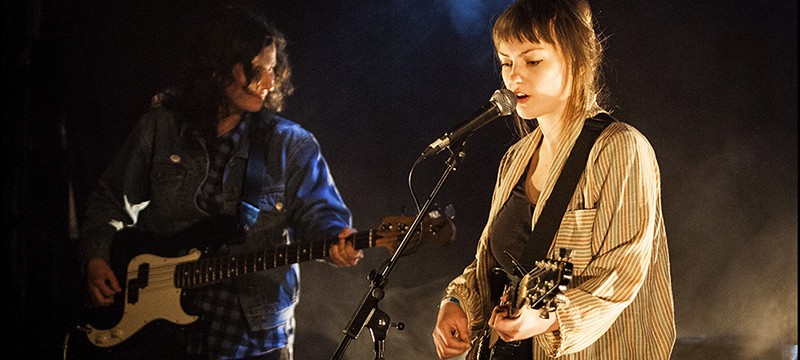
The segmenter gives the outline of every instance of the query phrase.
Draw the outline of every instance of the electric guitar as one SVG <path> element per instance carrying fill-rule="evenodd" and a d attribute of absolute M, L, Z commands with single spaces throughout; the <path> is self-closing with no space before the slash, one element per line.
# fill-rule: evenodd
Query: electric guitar
<path fill-rule="evenodd" d="M 558 259 L 547 259 L 536 262 L 534 268 L 520 277 L 509 273 L 501 268 L 496 267 L 493 280 L 493 295 L 501 284 L 503 286 L 502 295 L 498 299 L 496 306 L 505 308 L 512 319 L 520 316 L 523 307 L 528 306 L 534 309 L 542 309 L 541 317 L 547 319 L 556 306 L 555 297 L 559 292 L 565 290 L 572 277 L 573 266 L 569 261 L 572 250 L 566 249 L 560 249 Z M 475 347 L 477 360 L 495 360 L 512 359 L 515 351 L 520 346 L 519 341 L 505 342 L 500 339 L 496 332 L 487 326 L 483 334 L 474 341 L 478 342 Z"/>
<path fill-rule="evenodd" d="M 74 332 L 95 347 L 111 349 L 121 344 L 153 322 L 164 320 L 175 325 L 188 325 L 198 320 L 199 316 L 186 313 L 181 304 L 184 291 L 217 283 L 242 275 L 329 256 L 329 246 L 338 242 L 338 238 L 287 245 L 280 245 L 249 253 L 218 256 L 206 256 L 230 239 L 242 240 L 245 234 L 234 217 L 211 217 L 173 235 L 159 238 L 140 228 L 134 227 L 124 228 L 116 233 L 111 246 L 111 267 L 124 290 L 115 296 L 114 304 L 108 307 L 98 307 L 88 310 L 88 321 Z M 379 227 L 350 235 L 348 239 L 356 249 L 382 246 L 394 253 L 415 218 L 403 215 L 384 216 Z M 424 216 L 416 233 L 410 236 L 402 255 L 413 254 L 420 245 L 429 242 L 442 246 L 455 240 L 455 228 L 450 218 L 438 210 L 432 210 Z M 184 256 L 169 257 L 176 249 L 194 249 Z M 68 334 L 64 344 L 73 343 Z"/>

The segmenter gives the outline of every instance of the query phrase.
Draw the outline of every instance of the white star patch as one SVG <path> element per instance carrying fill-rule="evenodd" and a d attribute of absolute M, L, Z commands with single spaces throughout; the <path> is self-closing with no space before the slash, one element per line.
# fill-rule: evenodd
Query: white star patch
<path fill-rule="evenodd" d="M 149 205 L 150 201 L 145 201 L 141 203 L 131 205 L 126 194 L 124 197 L 125 209 L 132 221 L 131 225 L 125 225 L 123 221 L 112 219 L 109 222 L 110 225 L 114 227 L 117 231 L 122 230 L 126 226 L 134 226 L 137 222 L 139 213 L 143 210 Z"/>

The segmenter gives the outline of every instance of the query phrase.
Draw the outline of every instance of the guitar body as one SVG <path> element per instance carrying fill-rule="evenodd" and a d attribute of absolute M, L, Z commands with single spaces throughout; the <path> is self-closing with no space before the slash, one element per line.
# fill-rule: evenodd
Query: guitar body
<path fill-rule="evenodd" d="M 492 344 L 491 346 L 479 346 L 477 353 L 477 360 L 527 360 L 532 358 L 532 340 L 529 339 L 507 343 L 492 333 L 483 335 L 491 337 L 484 340 L 482 340 Z"/>
<path fill-rule="evenodd" d="M 555 311 L 555 297 L 558 292 L 565 290 L 572 277 L 573 265 L 568 261 L 571 253 L 569 249 L 561 249 L 559 259 L 548 259 L 536 262 L 536 267 L 521 277 L 509 273 L 502 269 L 496 268 L 491 275 L 490 281 L 491 285 L 492 298 L 497 300 L 494 306 L 505 307 L 511 317 L 517 317 L 524 306 L 528 306 L 534 309 L 543 309 L 542 316 L 548 316 L 549 312 Z M 527 339 L 518 341 L 506 342 L 499 338 L 495 331 L 487 325 L 485 331 L 476 341 L 475 352 L 477 360 L 501 360 L 530 359 L 532 355 L 532 339 Z"/>
<path fill-rule="evenodd" d="M 521 348 L 521 341 L 516 341 L 508 343 L 504 341 L 490 328 L 485 330 L 479 339 L 476 354 L 476 359 L 481 360 L 506 360 L 521 359 L 519 352 L 525 349 L 529 354 L 531 350 Z M 495 300 L 494 306 L 508 306 L 500 302 L 500 298 L 505 294 L 510 294 L 517 289 L 521 278 L 510 274 L 504 270 L 499 268 L 494 268 L 491 274 L 490 282 L 491 298 Z"/>
<path fill-rule="evenodd" d="M 179 264 L 198 260 L 201 256 L 219 248 L 224 242 L 225 238 L 235 239 L 243 234 L 238 228 L 237 220 L 232 217 L 214 217 L 200 222 L 177 233 L 159 238 L 144 229 L 133 227 L 124 228 L 116 233 L 110 249 L 110 260 L 112 268 L 123 291 L 115 295 L 114 303 L 110 306 L 87 309 L 85 315 L 87 322 L 83 329 L 92 345 L 103 348 L 110 348 L 118 345 L 152 322 L 164 319 L 172 324 L 185 325 L 195 322 L 199 317 L 185 313 L 182 303 L 184 289 L 177 286 L 174 275 Z M 186 255 L 176 256 L 181 252 L 190 251 Z"/>
<path fill-rule="evenodd" d="M 185 256 L 169 258 L 146 254 L 138 255 L 129 261 L 126 273 L 125 283 L 129 284 L 124 292 L 120 293 L 114 304 L 107 309 L 102 310 L 94 316 L 94 320 L 87 325 L 90 341 L 95 345 L 101 347 L 115 346 L 154 320 L 163 319 L 178 325 L 185 325 L 196 321 L 199 317 L 186 314 L 181 304 L 182 289 L 175 287 L 171 277 L 175 270 L 177 264 L 188 261 L 198 260 L 201 254 L 198 250 Z M 164 281 L 164 274 L 170 274 L 169 278 Z"/>

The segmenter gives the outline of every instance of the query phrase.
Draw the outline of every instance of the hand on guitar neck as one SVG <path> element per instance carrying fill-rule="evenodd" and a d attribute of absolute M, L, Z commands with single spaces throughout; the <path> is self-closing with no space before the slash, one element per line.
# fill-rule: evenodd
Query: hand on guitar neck
<path fill-rule="evenodd" d="M 526 339 L 547 332 L 553 331 L 559 329 L 559 323 L 555 312 L 549 314 L 549 310 L 542 308 L 536 309 L 526 306 L 513 313 L 508 312 L 511 310 L 508 304 L 500 304 L 494 308 L 491 315 L 488 323 L 498 337 L 504 341 L 508 342 Z"/>
<path fill-rule="evenodd" d="M 332 262 L 338 266 L 345 267 L 356 265 L 364 256 L 363 250 L 355 248 L 352 242 L 347 240 L 351 235 L 356 233 L 356 229 L 344 228 L 338 236 L 338 243 L 332 244 L 329 249 L 329 256 Z"/>

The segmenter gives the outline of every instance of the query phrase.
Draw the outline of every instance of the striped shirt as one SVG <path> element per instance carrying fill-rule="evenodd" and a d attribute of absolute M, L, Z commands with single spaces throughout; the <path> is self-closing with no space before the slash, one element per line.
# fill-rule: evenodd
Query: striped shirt
<path fill-rule="evenodd" d="M 549 256 L 555 258 L 560 248 L 572 248 L 573 277 L 564 293 L 557 297 L 557 314 L 560 324 L 560 330 L 535 336 L 533 340 L 533 360 L 557 356 L 561 359 L 639 359 L 648 360 L 669 359 L 675 339 L 674 311 L 667 240 L 662 216 L 659 169 L 653 149 L 645 137 L 630 125 L 614 121 L 599 137 L 590 153 L 585 170 L 570 201 L 558 232 L 549 249 Z M 513 145 L 501 159 L 487 223 L 480 238 L 475 259 L 447 287 L 447 296 L 455 297 L 466 312 L 472 332 L 473 342 L 482 333 L 491 311 L 489 273 L 496 265 L 488 245 L 488 234 L 499 211 L 527 166 L 535 149 L 542 139 L 541 129 L 537 129 Z M 583 120 L 570 125 L 537 202 L 532 221 L 534 227 L 583 125 Z"/>

